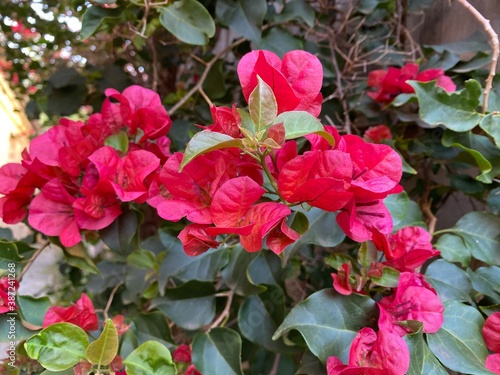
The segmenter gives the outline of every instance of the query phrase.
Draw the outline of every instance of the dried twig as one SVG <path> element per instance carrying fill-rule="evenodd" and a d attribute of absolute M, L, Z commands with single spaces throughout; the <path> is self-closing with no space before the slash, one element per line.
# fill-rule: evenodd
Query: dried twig
<path fill-rule="evenodd" d="M 39 249 L 38 248 L 28 261 L 26 265 L 23 268 L 18 277 L 18 281 L 20 284 L 24 276 L 33 263 L 43 250 L 49 246 L 50 246 L 50 241 L 46 241 Z"/>
<path fill-rule="evenodd" d="M 483 113 L 487 112 L 489 94 L 491 90 L 492 86 L 493 78 L 494 78 L 499 55 L 500 53 L 499 40 L 498 36 L 490 24 L 490 21 L 487 19 L 475 8 L 466 0 L 456 0 L 461 4 L 469 11 L 473 14 L 476 19 L 481 23 L 484 28 L 485 32 L 490 36 L 489 43 L 492 48 L 492 54 L 489 74 L 486 80 L 486 86 L 484 91 L 483 104 Z"/>
<path fill-rule="evenodd" d="M 246 38 L 241 38 L 236 41 L 215 55 L 212 59 L 205 63 L 205 68 L 196 85 L 191 88 L 191 90 L 187 93 L 168 111 L 171 116 L 173 114 L 188 101 L 188 99 L 201 89 L 203 84 L 207 77 L 210 70 L 215 63 L 223 56 L 228 52 L 246 40 Z"/>
<path fill-rule="evenodd" d="M 234 294 L 233 290 L 226 293 L 228 294 L 220 294 L 217 296 L 227 296 L 227 300 L 224 309 L 219 316 L 209 327 L 207 331 L 209 331 L 214 328 L 218 327 L 223 321 L 229 317 L 230 313 L 230 309 L 232 302 Z"/>

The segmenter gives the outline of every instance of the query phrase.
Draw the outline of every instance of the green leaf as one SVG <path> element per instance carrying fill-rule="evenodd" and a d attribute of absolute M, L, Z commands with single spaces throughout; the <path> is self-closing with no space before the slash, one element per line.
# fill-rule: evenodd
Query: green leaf
<path fill-rule="evenodd" d="M 480 121 L 479 125 L 486 133 L 492 137 L 497 147 L 500 148 L 500 115 L 496 114 L 489 113 Z"/>
<path fill-rule="evenodd" d="M 98 269 L 93 261 L 90 257 L 85 247 L 82 242 L 81 242 L 71 247 L 67 247 L 63 248 L 63 252 L 65 260 L 71 265 L 75 267 L 79 268 L 90 273 L 97 274 L 99 273 Z"/>
<path fill-rule="evenodd" d="M 305 22 L 311 29 L 314 25 L 315 19 L 315 11 L 306 1 L 302 0 L 292 0 L 292 1 L 285 3 L 285 7 L 281 13 L 275 17 L 276 21 L 281 22 L 287 22 L 293 20 L 299 19 Z"/>
<path fill-rule="evenodd" d="M 260 42 L 261 38 L 261 30 L 264 18 L 267 11 L 267 2 L 264 0 L 255 0 L 251 1 L 239 0 L 218 0 L 216 6 L 216 16 L 220 23 L 231 28 L 235 33 L 248 39 L 256 43 Z"/>
<path fill-rule="evenodd" d="M 83 40 L 87 39 L 95 33 L 103 21 L 108 18 L 117 18 L 121 16 L 122 12 L 122 8 L 111 9 L 109 8 L 104 8 L 97 6 L 89 6 L 85 12 L 82 18 L 82 25 L 80 35 Z"/>
<path fill-rule="evenodd" d="M 195 45 L 204 45 L 208 43 L 208 38 L 212 38 L 215 33 L 215 24 L 207 9 L 201 3 L 196 0 L 181 0 L 175 2 L 168 6 L 160 8 L 160 23 L 170 32 L 180 40 L 185 43 Z"/>
<path fill-rule="evenodd" d="M 425 272 L 426 279 L 433 286 L 441 300 L 441 301 L 454 300 L 461 302 L 467 302 L 472 304 L 472 284 L 470 278 L 465 271 L 453 264 L 441 259 L 439 259 L 431 263 L 427 268 Z"/>
<path fill-rule="evenodd" d="M 155 341 L 147 341 L 134 350 L 123 362 L 126 368 L 127 375 L 155 375 L 159 374 L 166 375 L 176 375 L 176 367 L 172 360 L 171 352 L 163 345 Z"/>
<path fill-rule="evenodd" d="M 447 147 L 458 147 L 465 151 L 460 154 L 457 158 L 457 161 L 462 161 L 479 167 L 482 173 L 476 179 L 484 183 L 492 183 L 494 177 L 500 174 L 500 150 L 491 141 L 488 137 L 469 132 L 463 133 L 457 133 L 449 131 L 445 131 L 442 140 L 442 144 Z"/>
<path fill-rule="evenodd" d="M 379 277 L 370 277 L 371 281 L 377 285 L 385 287 L 393 288 L 397 287 L 399 278 L 400 272 L 394 268 L 385 266 L 382 270 L 382 275 Z"/>
<path fill-rule="evenodd" d="M 116 150 L 120 151 L 124 154 L 126 154 L 128 150 L 129 144 L 129 140 L 126 132 L 122 131 L 107 137 L 105 141 L 105 145 L 113 148 Z"/>
<path fill-rule="evenodd" d="M 95 365 L 102 366 L 107 366 L 116 357 L 118 350 L 118 333 L 116 327 L 111 319 L 107 319 L 105 325 L 105 326 L 98 339 L 89 344 L 86 350 L 86 356 L 88 361 Z"/>
<path fill-rule="evenodd" d="M 405 336 L 404 337 L 410 352 L 410 366 L 406 374 L 407 375 L 420 375 L 424 374 L 429 375 L 449 375 L 446 370 L 439 362 L 429 349 L 424 339 L 422 330 L 423 324 L 420 322 L 415 322 L 420 325 L 420 329 L 415 333 L 411 333 Z"/>
<path fill-rule="evenodd" d="M 281 288 L 274 285 L 269 285 L 267 290 L 260 294 L 256 295 L 247 296 L 241 305 L 238 314 L 238 326 L 242 335 L 250 341 L 259 345 L 272 352 L 289 353 L 293 352 L 293 348 L 285 344 L 282 338 L 275 340 L 272 339 L 273 334 L 284 319 L 285 311 L 285 297 Z"/>
<path fill-rule="evenodd" d="M 207 333 L 200 333 L 195 336 L 192 346 L 192 360 L 198 370 L 205 375 L 244 375 L 241 366 L 241 356 L 242 342 L 240 336 L 234 331 L 230 329 L 220 327 L 211 330 Z"/>
<path fill-rule="evenodd" d="M 281 58 L 283 58 L 284 54 L 290 51 L 295 50 L 304 49 L 304 45 L 303 40 L 297 38 L 289 31 L 276 26 L 270 29 L 265 35 L 262 39 L 257 45 L 258 49 L 269 50 L 277 54 Z"/>
<path fill-rule="evenodd" d="M 446 231 L 453 233 L 443 235 L 436 244 L 436 248 L 440 250 L 443 258 L 451 262 L 460 262 L 464 266 L 468 265 L 471 257 L 482 261 L 491 265 L 500 265 L 500 217 L 487 212 L 474 211 L 465 215 L 457 222 L 455 226 Z"/>
<path fill-rule="evenodd" d="M 45 368 L 52 371 L 62 371 L 72 367 L 78 363 L 81 359 L 85 359 L 85 351 L 89 343 L 87 335 L 83 329 L 70 323 L 57 323 L 49 326 L 26 341 L 24 345 L 27 353 L 29 357 L 38 361 Z"/>
<path fill-rule="evenodd" d="M 215 315 L 215 296 L 216 291 L 212 282 L 201 282 L 196 280 L 192 280 L 177 287 L 167 289 L 164 296 L 154 299 L 151 304 L 152 308 L 157 308 L 163 312 L 180 327 L 189 330 L 194 330 L 198 329 L 212 321 Z"/>
<path fill-rule="evenodd" d="M 256 124 L 253 121 L 249 113 L 238 108 L 237 110 L 240 116 L 241 120 L 241 128 L 244 129 L 248 130 L 252 136 L 256 134 L 257 128 Z"/>
<path fill-rule="evenodd" d="M 99 231 L 100 237 L 109 248 L 115 252 L 122 255 L 126 255 L 139 248 L 137 241 L 135 241 L 139 226 L 139 220 L 135 211 L 127 209 L 111 224 L 107 227 Z"/>
<path fill-rule="evenodd" d="M 250 280 L 259 285 L 266 284 L 284 287 L 283 281 L 284 277 L 284 271 L 281 260 L 276 254 L 270 251 L 260 251 L 257 257 L 252 260 L 248 269 L 248 273 L 250 276 Z"/>
<path fill-rule="evenodd" d="M 0 314 L 0 343 L 8 343 L 14 339 L 19 341 L 28 339 L 28 338 L 32 337 L 35 332 L 26 328 L 16 316 L 7 314 Z M 12 329 L 14 329 L 10 327 L 15 327 L 15 338 L 13 335 Z"/>
<path fill-rule="evenodd" d="M 435 81 L 427 82 L 407 81 L 415 90 L 419 104 L 419 114 L 422 120 L 433 126 L 444 125 L 449 129 L 459 132 L 467 131 L 473 128 L 480 122 L 482 115 L 476 111 L 480 103 L 480 97 L 482 92 L 481 85 L 476 80 L 469 80 L 465 82 L 465 88 L 459 91 L 452 93 L 447 93 L 444 89 L 437 87 Z"/>
<path fill-rule="evenodd" d="M 301 333 L 312 353 L 318 357 L 322 362 L 326 362 L 329 356 L 338 356 L 344 363 L 348 363 L 349 350 L 352 341 L 361 328 L 372 325 L 376 322 L 377 308 L 375 302 L 371 298 L 354 294 L 347 296 L 339 295 L 332 289 L 325 289 L 313 294 L 293 308 L 274 334 L 273 339 L 277 339 L 289 330 L 296 329 Z M 333 317 L 343 317 L 337 319 Z"/>
<path fill-rule="evenodd" d="M 253 281 L 249 273 L 249 267 L 251 263 L 259 254 L 254 252 L 252 253 L 246 251 L 241 246 L 237 246 L 229 251 L 229 262 L 225 268 L 221 272 L 222 278 L 227 286 L 237 294 L 242 296 L 253 294 L 260 293 L 267 289 L 264 286 L 258 285 Z"/>
<path fill-rule="evenodd" d="M 258 83 L 254 90 L 251 93 L 248 100 L 250 116 L 257 127 L 257 132 L 263 129 L 267 129 L 273 122 L 277 115 L 278 111 L 277 102 L 274 93 L 269 85 L 262 80 L 258 75 L 257 77 Z"/>
<path fill-rule="evenodd" d="M 474 308 L 455 301 L 445 301 L 444 322 L 440 330 L 432 334 L 427 334 L 428 344 L 432 353 L 449 369 L 463 373 L 478 375 L 489 375 L 494 374 L 485 369 L 485 362 L 488 352 L 481 331 L 484 324 L 484 320 L 481 314 Z"/>
<path fill-rule="evenodd" d="M 490 211 L 495 214 L 498 215 L 500 214 L 500 188 L 495 188 L 488 193 L 487 200 L 487 204 Z"/>
<path fill-rule="evenodd" d="M 142 343 L 151 340 L 157 341 L 168 347 L 171 346 L 174 341 L 172 337 L 171 330 L 166 317 L 161 311 L 154 311 L 149 313 L 140 313 L 132 319 L 135 325 L 135 330 L 139 343 Z"/>
<path fill-rule="evenodd" d="M 274 124 L 283 123 L 285 130 L 285 137 L 287 140 L 294 139 L 310 134 L 317 134 L 325 138 L 333 147 L 335 144 L 335 140 L 331 135 L 324 130 L 324 127 L 318 119 L 309 113 L 304 111 L 291 111 L 282 113 L 274 120 Z"/>
<path fill-rule="evenodd" d="M 0 240 L 0 270 L 6 270 L 11 267 L 7 266 L 12 263 L 17 263 L 22 261 L 25 259 L 19 255 L 18 249 L 15 242 L 3 240 Z"/>
<path fill-rule="evenodd" d="M 426 226 L 424 222 L 422 213 L 417 203 L 411 200 L 406 192 L 401 192 L 403 193 L 389 195 L 384 201 L 384 203 L 388 209 L 393 220 L 393 232 L 407 226 L 420 226 L 425 228 Z"/>
<path fill-rule="evenodd" d="M 242 147 L 242 140 L 233 138 L 225 134 L 208 131 L 201 131 L 194 135 L 189 142 L 185 150 L 179 170 L 180 171 L 191 161 L 198 156 L 215 150 L 232 147 Z"/>
<path fill-rule="evenodd" d="M 16 299 L 16 303 L 19 311 L 24 321 L 35 327 L 41 328 L 43 324 L 43 319 L 47 310 L 51 305 L 51 300 L 47 297 L 35 298 L 31 296 L 27 296 L 17 295 Z"/>
<path fill-rule="evenodd" d="M 357 260 L 361 266 L 368 269 L 372 263 L 376 263 L 378 260 L 378 250 L 375 246 L 372 241 L 364 241 L 361 245 L 358 251 L 357 256 Z"/>
<path fill-rule="evenodd" d="M 470 269 L 466 270 L 472 281 L 472 285 L 475 291 L 488 297 L 492 299 L 495 304 L 500 304 L 500 289 L 498 281 L 500 280 L 500 267 L 490 266 L 492 267 L 481 267 L 473 271 Z"/>
<path fill-rule="evenodd" d="M 221 268 L 227 264 L 229 256 L 227 249 L 221 248 L 216 250 L 212 249 L 202 254 L 195 257 L 186 255 L 178 238 L 162 231 L 160 235 L 161 242 L 165 248 L 166 253 L 162 260 L 159 271 L 158 280 L 160 291 L 163 292 L 170 278 L 174 278 L 184 282 L 191 280 L 208 281 L 213 281 Z"/>
<path fill-rule="evenodd" d="M 301 238 L 292 245 L 285 249 L 285 260 L 289 259 L 293 254 L 299 250 L 305 245 L 312 244 L 324 247 L 334 247 L 343 241 L 345 237 L 345 234 L 338 225 L 336 221 L 336 213 L 328 212 L 314 207 L 304 213 L 309 222 L 309 229 Z"/>
<path fill-rule="evenodd" d="M 137 249 L 127 256 L 127 263 L 132 266 L 143 269 L 148 270 L 154 270 L 157 265 L 157 260 L 155 255 L 152 251 L 143 249 Z"/>

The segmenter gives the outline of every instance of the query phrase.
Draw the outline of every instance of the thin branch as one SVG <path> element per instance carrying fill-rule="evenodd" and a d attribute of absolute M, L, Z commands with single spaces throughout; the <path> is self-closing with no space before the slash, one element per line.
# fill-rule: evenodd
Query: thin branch
<path fill-rule="evenodd" d="M 37 250 L 35 252 L 21 271 L 18 277 L 18 281 L 20 284 L 24 276 L 33 263 L 43 250 L 49 246 L 50 246 L 50 242 L 48 241 L 47 241 Z"/>
<path fill-rule="evenodd" d="M 201 89 L 203 84 L 207 77 L 210 70 L 215 63 L 223 56 L 228 52 L 240 44 L 247 40 L 245 38 L 240 38 L 229 46 L 224 49 L 215 55 L 210 61 L 206 62 L 205 68 L 203 72 L 195 86 L 185 95 L 168 111 L 171 116 L 181 107 L 197 92 Z"/>
<path fill-rule="evenodd" d="M 224 309 L 219 316 L 209 327 L 207 331 L 209 331 L 214 328 L 218 327 L 223 321 L 229 317 L 231 304 L 232 304 L 232 300 L 234 295 L 234 291 L 230 291 L 227 295 L 227 300 Z"/>
<path fill-rule="evenodd" d="M 483 103 L 483 113 L 487 112 L 489 94 L 491 90 L 492 86 L 493 79 L 495 75 L 498 58 L 500 53 L 499 40 L 498 36 L 494 30 L 491 26 L 490 21 L 487 19 L 475 8 L 466 0 L 456 0 L 461 4 L 469 11 L 473 14 L 476 19 L 481 23 L 484 28 L 485 32 L 490 36 L 489 43 L 492 48 L 492 54 L 489 74 L 487 78 L 484 92 Z"/>
<path fill-rule="evenodd" d="M 151 89 L 156 92 L 158 88 L 159 77 L 158 68 L 158 56 L 157 51 L 154 44 L 153 38 L 151 38 L 150 41 L 150 45 L 152 52 L 153 61 L 152 62 L 153 73 L 152 75 L 153 77 Z"/>
<path fill-rule="evenodd" d="M 106 321 L 108 318 L 108 312 L 111 306 L 111 304 L 117 291 L 119 287 L 123 285 L 124 283 L 121 281 L 114 287 L 107 302 L 105 309 L 103 310 L 103 314 Z"/>
<path fill-rule="evenodd" d="M 278 374 L 278 370 L 281 357 L 281 355 L 280 353 L 276 353 L 273 363 L 273 365 L 269 374 L 270 375 L 276 375 Z"/>

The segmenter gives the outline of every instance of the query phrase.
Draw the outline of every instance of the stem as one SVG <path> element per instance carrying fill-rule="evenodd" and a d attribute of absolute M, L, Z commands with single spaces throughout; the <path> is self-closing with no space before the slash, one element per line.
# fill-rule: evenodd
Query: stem
<path fill-rule="evenodd" d="M 500 52 L 499 44 L 499 40 L 498 36 L 494 30 L 491 26 L 490 21 L 487 19 L 475 8 L 466 0 L 456 0 L 461 4 L 469 11 L 470 11 L 477 20 L 481 23 L 484 28 L 485 32 L 490 36 L 489 43 L 492 48 L 492 52 L 491 63 L 488 78 L 487 76 L 486 83 L 484 92 L 483 103 L 483 114 L 487 112 L 489 94 L 491 90 L 492 86 L 493 79 L 495 75 L 496 68 L 498 59 Z"/>
<path fill-rule="evenodd" d="M 449 233 L 453 233 L 456 231 L 450 228 L 447 229 L 444 229 L 433 232 L 432 235 L 435 236 L 442 234 Z"/>
<path fill-rule="evenodd" d="M 245 41 L 245 38 L 241 38 L 236 41 L 215 55 L 211 60 L 206 63 L 205 68 L 201 76 L 195 86 L 193 86 L 191 90 L 185 95 L 168 111 L 170 116 L 176 112 L 176 111 L 186 103 L 188 99 L 201 89 L 203 84 L 207 77 L 209 72 L 212 67 L 217 61 L 219 59 L 226 54 L 226 53 Z"/>
<path fill-rule="evenodd" d="M 105 320 L 109 319 L 108 318 L 108 312 L 115 295 L 118 289 L 122 284 L 123 286 L 123 282 L 121 281 L 114 287 L 107 302 L 105 309 L 104 308 L 103 313 Z"/>
<path fill-rule="evenodd" d="M 20 284 L 24 276 L 33 263 L 43 250 L 49 246 L 50 246 L 50 242 L 48 241 L 47 241 L 37 250 L 35 252 L 32 256 L 28 261 L 24 268 L 21 271 L 18 277 L 18 281 Z"/>
<path fill-rule="evenodd" d="M 276 181 L 272 175 L 271 171 L 269 169 L 265 160 L 266 155 L 265 153 L 261 153 L 259 152 L 260 159 L 260 163 L 274 190 L 274 192 L 280 199 L 284 204 L 288 204 L 288 203 L 281 194 L 280 192 Z"/>
<path fill-rule="evenodd" d="M 227 294 L 227 300 L 224 309 L 219 316 L 210 326 L 207 331 L 209 331 L 214 328 L 218 327 L 225 319 L 229 317 L 231 304 L 233 299 L 234 293 L 233 291 L 229 291 Z"/>

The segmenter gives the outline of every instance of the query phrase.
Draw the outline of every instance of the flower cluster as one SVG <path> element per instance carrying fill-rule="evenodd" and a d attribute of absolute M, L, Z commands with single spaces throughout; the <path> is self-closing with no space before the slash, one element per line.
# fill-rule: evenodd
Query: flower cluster
<path fill-rule="evenodd" d="M 436 85 L 442 88 L 448 92 L 452 92 L 456 90 L 456 86 L 453 82 L 450 77 L 446 76 L 443 69 L 429 69 L 419 72 L 419 65 L 414 63 L 409 63 L 401 68 L 389 67 L 388 70 L 375 70 L 370 72 L 368 79 L 368 86 L 376 90 L 367 93 L 367 95 L 377 102 L 384 104 L 390 103 L 396 96 L 402 93 L 413 93 L 415 89 L 406 83 L 407 80 L 414 80 L 422 82 L 427 82 L 436 80 Z"/>
<path fill-rule="evenodd" d="M 13 224 L 21 221 L 27 216 L 28 222 L 32 227 L 49 236 L 58 236 L 64 246 L 72 246 L 81 241 L 81 230 L 99 230 L 111 224 L 121 213 L 121 202 L 146 202 L 150 181 L 149 176 L 156 172 L 161 162 L 169 157 L 170 140 L 165 136 L 170 129 L 171 121 L 157 94 L 138 86 L 131 86 L 121 94 L 112 88 L 105 91 L 108 97 L 103 104 L 102 113 L 93 114 L 86 123 L 62 119 L 59 124 L 32 140 L 28 151 L 24 150 L 22 163 L 9 163 L 0 168 L 0 193 L 5 195 L 0 200 L 0 215 L 6 223 Z M 34 195 L 38 188 L 40 194 Z"/>

